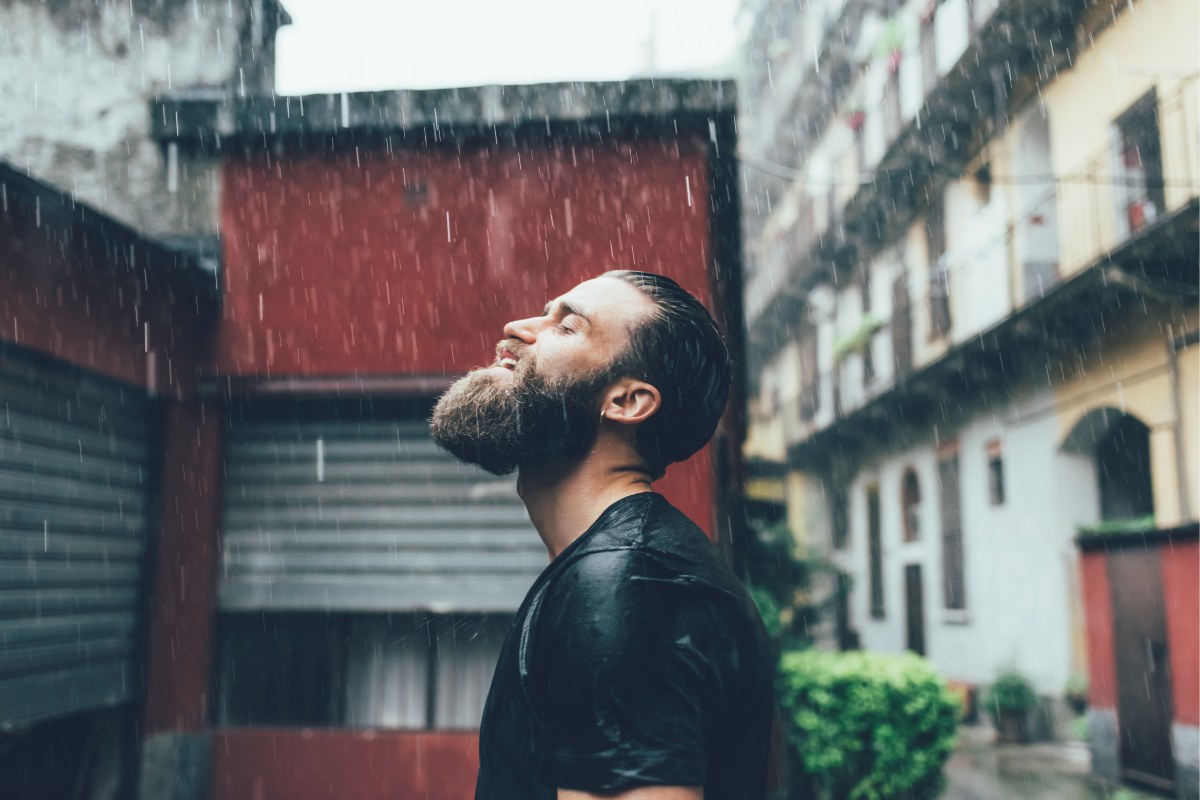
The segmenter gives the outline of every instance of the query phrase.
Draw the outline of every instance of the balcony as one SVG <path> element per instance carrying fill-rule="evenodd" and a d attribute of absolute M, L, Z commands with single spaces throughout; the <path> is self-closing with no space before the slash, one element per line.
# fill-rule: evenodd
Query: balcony
<path fill-rule="evenodd" d="M 1200 170 L 1191 140 L 1199 127 L 1192 80 L 1160 102 L 1151 92 L 1117 120 L 1115 145 L 1096 152 L 1061 177 L 1021 215 L 1004 225 L 997 236 L 973 249 L 949 253 L 941 260 L 950 279 L 955 315 L 948 350 L 930 362 L 907 368 L 896 355 L 897 373 L 887 382 L 847 388 L 847 367 L 853 375 L 856 365 L 844 361 L 818 379 L 816 414 L 794 403 L 782 409 L 790 461 L 804 460 L 830 447 L 845 448 L 857 441 L 879 440 L 899 421 L 911 426 L 934 422 L 932 412 L 942 402 L 979 396 L 1017 381 L 1024 366 L 1067 354 L 1091 341 L 1106 319 L 1134 301 L 1151 313 L 1198 302 L 1200 279 Z M 888 338 L 892 354 L 910 352 L 914 328 L 909 308 L 893 309 L 888 326 L 874 335 Z M 1002 307 L 996 307 L 996 271 L 1017 290 L 1001 294 Z M 913 311 L 927 313 L 925 302 L 915 302 Z"/>
<path fill-rule="evenodd" d="M 1073 25 L 1084 4 L 1079 0 L 1050 5 L 1032 0 L 1003 0 L 999 4 L 984 3 L 974 10 L 969 23 L 974 31 L 954 65 L 928 93 L 919 111 L 886 146 L 869 181 L 863 183 L 825 228 L 796 229 L 764 245 L 766 262 L 776 265 L 768 285 L 752 287 L 763 296 L 746 304 L 754 331 L 750 346 L 769 349 L 785 338 L 787 322 L 795 316 L 811 287 L 854 265 L 882 243 L 891 240 L 921 212 L 926 187 L 939 188 L 962 171 L 973 152 L 978 133 L 986 138 L 1003 123 L 1013 82 L 1032 74 L 1044 79 L 1072 58 Z M 1024 32 L 1038 30 L 1041 35 L 1031 42 Z"/>

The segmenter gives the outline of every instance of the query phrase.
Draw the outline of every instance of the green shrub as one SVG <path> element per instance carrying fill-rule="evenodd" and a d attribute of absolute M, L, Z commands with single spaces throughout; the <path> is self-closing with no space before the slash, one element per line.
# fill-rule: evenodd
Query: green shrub
<path fill-rule="evenodd" d="M 784 653 L 780 661 L 780 703 L 788 749 L 789 782 L 796 797 L 815 796 L 829 800 L 882 800 L 901 797 L 911 800 L 936 799 L 943 785 L 943 767 L 953 747 L 961 705 L 926 660 L 912 654 L 896 656 L 859 652 L 831 653 L 808 650 Z"/>
<path fill-rule="evenodd" d="M 1037 706 L 1037 696 L 1030 681 L 1018 671 L 1010 668 L 1000 673 L 984 694 L 984 706 L 994 714 L 998 715 L 1002 711 L 1027 712 Z"/>

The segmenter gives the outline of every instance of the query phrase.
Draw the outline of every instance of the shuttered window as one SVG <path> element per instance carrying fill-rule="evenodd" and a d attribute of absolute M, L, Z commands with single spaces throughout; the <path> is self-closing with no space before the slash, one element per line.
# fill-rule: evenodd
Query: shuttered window
<path fill-rule="evenodd" d="M 150 507 L 149 445 L 147 438 L 148 402 L 144 393 L 7 346 L 0 348 L 0 728 L 16 728 L 78 712 L 115 705 L 133 699 L 136 693 L 136 651 Z"/>
<path fill-rule="evenodd" d="M 966 596 L 960 483 L 958 454 L 956 450 L 947 450 L 939 455 L 938 470 L 939 479 L 943 562 L 943 584 L 944 608 L 954 610 L 966 610 Z"/>
<path fill-rule="evenodd" d="M 931 206 L 926 220 L 929 270 L 928 296 L 929 330 L 930 338 L 938 338 L 947 334 L 951 328 L 950 281 L 948 267 L 944 258 L 946 251 L 946 236 L 943 198 L 939 196 Z"/>
<path fill-rule="evenodd" d="M 515 491 L 515 478 L 498 478 L 457 461 L 434 444 L 423 416 L 408 419 L 292 422 L 252 421 L 233 424 L 228 435 L 220 605 L 223 610 L 433 612 L 513 612 L 549 559 Z"/>
<path fill-rule="evenodd" d="M 454 460 L 429 438 L 426 407 L 393 416 L 367 408 L 358 416 L 343 410 L 310 417 L 240 419 L 231 425 L 228 436 L 220 605 L 222 612 L 221 718 L 224 724 L 301 725 L 431 729 L 476 727 L 508 620 L 549 558 L 516 494 L 514 478 L 498 478 Z"/>

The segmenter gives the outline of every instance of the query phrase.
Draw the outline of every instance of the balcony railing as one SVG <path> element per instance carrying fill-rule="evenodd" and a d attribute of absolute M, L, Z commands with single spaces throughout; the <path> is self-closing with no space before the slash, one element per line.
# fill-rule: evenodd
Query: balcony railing
<path fill-rule="evenodd" d="M 871 386 L 846 388 L 842 368 L 820 376 L 820 406 L 816 413 L 804 413 L 798 401 L 783 409 L 789 446 L 808 443 L 874 406 L 902 400 L 900 389 L 916 375 L 927 381 L 933 373 L 962 369 L 963 350 L 971 344 L 1001 349 L 1012 338 L 1018 317 L 1039 313 L 1038 305 L 1052 304 L 1059 323 L 1070 324 L 1070 317 L 1085 321 L 1089 310 L 1066 303 L 1055 287 L 1096 273 L 1100 284 L 1130 276 L 1127 291 L 1173 298 L 1197 298 L 1197 262 L 1196 211 L 1200 196 L 1200 166 L 1195 144 L 1200 110 L 1193 77 L 1167 96 L 1141 108 L 1138 115 L 1122 117 L 1113 133 L 1115 144 L 1100 149 L 1060 176 L 1045 176 L 1046 191 L 1029 204 L 1025 213 L 1003 225 L 994 239 L 944 256 L 954 311 L 949 347 L 930 360 L 885 370 Z M 902 311 L 909 324 L 889 324 L 876 335 L 893 337 L 892 353 L 904 353 L 916 328 L 911 319 L 930 315 L 928 286 L 909 286 L 909 306 Z M 987 291 L 997 278 L 988 269 L 999 265 L 1011 289 L 998 299 Z M 1004 305 L 989 311 L 966 304 L 973 298 Z M 1124 265 L 1126 272 L 1096 272 L 1110 265 Z M 895 340 L 910 336 L 908 343 Z M 1130 141 L 1138 152 L 1131 154 Z"/>
<path fill-rule="evenodd" d="M 806 229 L 792 229 L 759 246 L 767 261 L 783 266 L 771 285 L 754 287 L 762 296 L 747 304 L 748 320 L 754 324 L 756 340 L 764 343 L 779 340 L 783 326 L 808 289 L 842 264 L 854 264 L 858 250 L 876 246 L 915 217 L 919 210 L 918 195 L 927 184 L 939 184 L 965 164 L 972 133 L 980 125 L 991 125 L 992 103 L 977 101 L 980 96 L 990 96 L 997 80 L 992 68 L 1000 69 L 1004 86 L 1035 70 L 1053 68 L 1069 56 L 1072 23 L 1082 3 L 1072 1 L 1056 4 L 1027 3 L 1022 0 L 997 0 L 987 6 L 956 65 L 943 75 L 917 112 L 886 145 L 870 180 L 864 180 L 848 200 L 828 215 L 800 212 L 797 218 L 813 221 Z M 1013 32 L 1032 29 L 1043 32 L 1034 45 Z M 812 203 L 826 202 L 818 198 L 805 198 Z M 828 216 L 827 224 L 819 224 L 820 216 Z"/>

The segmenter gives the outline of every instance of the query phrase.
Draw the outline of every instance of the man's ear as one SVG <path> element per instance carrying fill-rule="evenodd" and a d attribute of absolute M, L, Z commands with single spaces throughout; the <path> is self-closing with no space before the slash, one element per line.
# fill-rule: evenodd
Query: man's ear
<path fill-rule="evenodd" d="M 659 410 L 662 402 L 659 390 L 649 383 L 632 379 L 621 379 L 610 387 L 604 396 L 605 400 L 601 412 L 602 417 L 611 421 L 629 425 L 641 424 Z"/>

